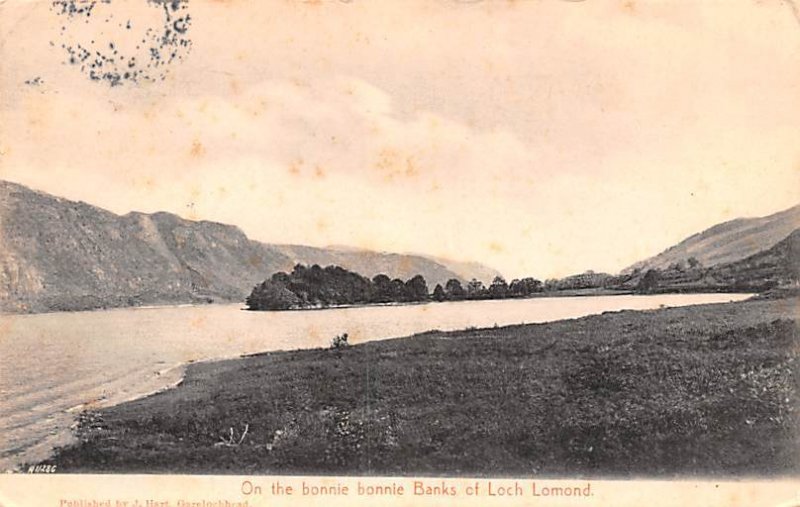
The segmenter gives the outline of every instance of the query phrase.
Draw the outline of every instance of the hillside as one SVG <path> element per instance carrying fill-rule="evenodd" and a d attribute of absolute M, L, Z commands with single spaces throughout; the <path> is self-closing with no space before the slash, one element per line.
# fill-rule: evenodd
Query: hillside
<path fill-rule="evenodd" d="M 711 270 L 711 276 L 720 282 L 737 286 L 753 287 L 764 286 L 786 286 L 799 283 L 800 277 L 800 229 L 796 229 L 787 237 L 779 243 L 768 249 L 736 262 L 718 266 Z"/>
<path fill-rule="evenodd" d="M 334 264 L 370 276 L 380 273 L 405 279 L 421 273 L 431 286 L 459 276 L 439 263 L 423 257 L 361 251 L 330 250 L 299 246 L 272 245 L 250 240 L 238 227 L 206 221 L 192 221 L 164 212 L 149 214 L 134 212 L 121 216 L 85 203 L 70 201 L 0 179 L 0 312 L 33 312 L 179 303 L 243 301 L 255 285 L 278 271 L 289 271 L 296 263 L 329 265 Z"/>
<path fill-rule="evenodd" d="M 784 239 L 771 247 L 743 259 L 710 267 L 677 265 L 664 269 L 652 269 L 634 274 L 621 275 L 611 284 L 619 289 L 652 292 L 744 291 L 749 292 L 761 292 L 773 289 L 795 289 L 800 279 L 800 229 L 796 229 Z"/>
<path fill-rule="evenodd" d="M 1 311 L 34 311 L 67 310 L 168 303 L 184 303 L 214 300 L 234 301 L 243 299 L 252 286 L 266 274 L 290 265 L 289 259 L 263 245 L 251 241 L 236 227 L 208 222 L 191 222 L 166 213 L 153 214 L 133 213 L 121 216 L 81 202 L 74 202 L 31 190 L 19 185 L 2 182 L 0 186 L 0 305 Z"/>
<path fill-rule="evenodd" d="M 629 273 L 637 269 L 644 271 L 651 268 L 664 269 L 675 263 L 687 263 L 693 256 L 704 268 L 741 260 L 768 249 L 780 242 L 796 229 L 800 228 L 800 205 L 765 217 L 755 218 L 741 218 L 719 224 L 688 238 L 654 257 L 641 261 L 625 269 L 622 273 Z"/>
<path fill-rule="evenodd" d="M 437 257 L 432 257 L 433 260 L 444 266 L 451 271 L 456 274 L 459 279 L 466 280 L 477 279 L 488 286 L 497 276 L 503 276 L 500 272 L 492 268 L 476 262 L 467 262 L 455 261 L 448 259 Z"/>

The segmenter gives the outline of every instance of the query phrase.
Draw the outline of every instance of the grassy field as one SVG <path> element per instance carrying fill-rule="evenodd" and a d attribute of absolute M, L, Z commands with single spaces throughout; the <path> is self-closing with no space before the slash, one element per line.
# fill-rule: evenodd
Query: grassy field
<path fill-rule="evenodd" d="M 60 450 L 52 460 L 61 472 L 122 472 L 528 476 L 773 476 L 800 473 L 799 364 L 798 298 L 793 298 L 644 311 L 624 311 L 553 323 L 451 332 L 436 332 L 344 348 L 281 352 L 189 366 L 184 384 L 170 391 L 83 416 L 79 432 L 80 444 Z"/>

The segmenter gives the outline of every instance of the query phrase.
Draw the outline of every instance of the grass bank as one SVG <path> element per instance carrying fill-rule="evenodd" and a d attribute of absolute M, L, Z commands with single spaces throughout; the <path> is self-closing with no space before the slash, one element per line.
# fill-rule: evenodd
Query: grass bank
<path fill-rule="evenodd" d="M 189 366 L 184 383 L 175 389 L 83 416 L 77 445 L 61 449 L 51 461 L 63 472 L 130 472 L 312 474 L 583 476 L 792 475 L 800 474 L 800 388 L 798 298 L 792 298 L 643 311 L 625 311 L 551 323 L 453 332 L 434 332 L 345 348 L 280 352 Z"/>

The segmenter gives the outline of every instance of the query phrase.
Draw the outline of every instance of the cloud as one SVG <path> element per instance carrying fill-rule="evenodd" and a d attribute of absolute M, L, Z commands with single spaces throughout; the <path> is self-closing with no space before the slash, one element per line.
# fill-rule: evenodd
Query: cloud
<path fill-rule="evenodd" d="M 321 245 L 335 243 L 389 250 L 409 250 L 487 262 L 512 275 L 554 276 L 587 269 L 616 270 L 719 221 L 742 215 L 765 214 L 798 201 L 798 88 L 796 23 L 782 7 L 769 3 L 728 6 L 671 3 L 639 5 L 634 13 L 600 2 L 490 2 L 454 8 L 451 2 L 408 1 L 390 5 L 375 2 L 329 3 L 314 8 L 295 2 L 238 2 L 236 8 L 209 1 L 193 4 L 193 54 L 157 86 L 101 87 L 59 63 L 63 55 L 47 46 L 48 34 L 23 27 L 48 27 L 52 20 L 46 5 L 16 10 L 0 21 L 0 34 L 6 34 L 5 73 L 0 73 L 0 176 L 117 211 L 166 209 L 191 217 L 237 223 L 256 239 Z M 21 83 L 41 74 L 43 85 L 28 86 Z"/>

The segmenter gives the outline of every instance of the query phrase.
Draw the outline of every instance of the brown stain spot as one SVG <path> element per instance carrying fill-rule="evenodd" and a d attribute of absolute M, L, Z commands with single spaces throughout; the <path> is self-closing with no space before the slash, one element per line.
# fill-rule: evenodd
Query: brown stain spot
<path fill-rule="evenodd" d="M 156 181 L 151 177 L 146 177 L 142 178 L 134 178 L 132 182 L 133 186 L 138 186 L 143 187 L 146 191 L 150 191 L 154 190 L 156 185 Z"/>
<path fill-rule="evenodd" d="M 309 83 L 306 81 L 298 77 L 292 77 L 290 81 L 292 85 L 298 88 L 309 88 Z"/>
<path fill-rule="evenodd" d="M 623 11 L 630 15 L 635 15 L 637 12 L 637 6 L 635 1 L 633 0 L 626 0 L 622 5 L 622 7 Z"/>
<path fill-rule="evenodd" d="M 11 332 L 12 325 L 17 319 L 7 318 L 9 319 L 0 320 L 0 337 L 10 336 Z"/>
<path fill-rule="evenodd" d="M 368 239 L 360 239 L 351 244 L 353 247 L 364 250 L 372 250 L 370 251 L 380 250 L 380 246 L 372 240 Z"/>
<path fill-rule="evenodd" d="M 25 107 L 27 118 L 28 127 L 33 130 L 39 129 L 43 130 L 49 127 L 50 120 L 49 113 L 52 109 L 49 100 L 44 98 L 40 99 L 30 98 L 26 100 Z"/>
<path fill-rule="evenodd" d="M 190 149 L 189 153 L 192 158 L 201 158 L 206 155 L 206 150 L 203 144 L 198 140 L 194 140 Z"/>
<path fill-rule="evenodd" d="M 202 194 L 199 187 L 193 186 L 190 190 L 190 200 L 187 206 L 189 210 L 187 218 L 191 220 L 197 220 L 198 216 L 195 205 L 199 200 Z"/>
<path fill-rule="evenodd" d="M 206 317 L 204 316 L 200 316 L 195 318 L 190 321 L 190 327 L 194 329 L 201 329 L 205 327 L 206 325 Z"/>
<path fill-rule="evenodd" d="M 265 99 L 261 98 L 254 102 L 252 106 L 249 109 L 249 114 L 253 117 L 257 117 L 261 116 L 261 114 L 269 109 L 269 102 Z"/>
<path fill-rule="evenodd" d="M 258 268 L 262 267 L 263 263 L 263 262 L 262 258 L 256 255 L 251 255 L 248 259 L 248 264 L 249 264 L 254 267 Z"/>
<path fill-rule="evenodd" d="M 502 244 L 501 244 L 497 242 L 493 241 L 489 243 L 489 250 L 495 253 L 501 253 L 505 250 Z"/>
<path fill-rule="evenodd" d="M 548 242 L 546 247 L 548 251 L 551 255 L 557 256 L 561 256 L 565 254 L 565 252 L 563 248 L 557 246 L 553 243 L 552 242 Z"/>
<path fill-rule="evenodd" d="M 142 115 L 146 121 L 152 121 L 156 119 L 156 117 L 160 111 L 160 105 L 154 102 L 150 102 L 146 107 L 146 108 L 142 110 Z"/>
<path fill-rule="evenodd" d="M 325 218 L 321 218 L 319 219 L 318 219 L 315 225 L 318 232 L 323 233 L 327 232 L 330 226 L 330 225 L 327 220 L 323 219 Z"/>
<path fill-rule="evenodd" d="M 314 171 L 314 177 L 318 179 L 323 179 L 326 177 L 326 173 L 323 167 L 319 165 L 316 165 Z"/>
<path fill-rule="evenodd" d="M 359 31 L 354 34 L 355 41 L 358 43 L 368 44 L 367 45 L 371 44 L 371 40 L 369 36 L 366 34 L 360 31 Z"/>
<path fill-rule="evenodd" d="M 302 158 L 300 158 L 290 163 L 288 167 L 288 172 L 293 176 L 300 176 L 301 172 L 304 162 Z"/>
<path fill-rule="evenodd" d="M 322 336 L 320 330 L 316 326 L 312 326 L 308 329 L 308 333 L 309 341 L 313 343 L 320 339 Z"/>
<path fill-rule="evenodd" d="M 229 82 L 229 86 L 231 91 L 233 95 L 239 95 L 241 92 L 241 86 L 238 80 L 232 78 Z"/>
<path fill-rule="evenodd" d="M 384 179 L 391 181 L 399 177 L 412 178 L 417 177 L 420 171 L 414 159 L 414 155 L 406 155 L 397 150 L 390 148 L 380 150 L 374 167 L 384 175 Z"/>

